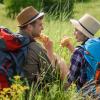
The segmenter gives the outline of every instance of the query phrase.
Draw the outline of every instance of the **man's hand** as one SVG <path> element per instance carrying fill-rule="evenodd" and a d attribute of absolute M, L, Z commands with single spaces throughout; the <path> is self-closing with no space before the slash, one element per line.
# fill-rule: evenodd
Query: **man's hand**
<path fill-rule="evenodd" d="M 48 52 L 52 53 L 53 51 L 53 41 L 47 36 L 43 34 L 39 34 L 41 35 L 37 38 L 40 42 L 42 42 L 44 46 L 47 51 Z"/>
<path fill-rule="evenodd" d="M 43 44 L 45 48 L 47 51 L 48 52 L 53 52 L 53 41 L 48 38 L 47 37 L 44 43 L 43 41 Z"/>

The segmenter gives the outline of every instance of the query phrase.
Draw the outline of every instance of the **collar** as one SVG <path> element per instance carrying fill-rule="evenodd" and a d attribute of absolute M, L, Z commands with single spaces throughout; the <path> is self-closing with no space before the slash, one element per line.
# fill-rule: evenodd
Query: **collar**
<path fill-rule="evenodd" d="M 84 45 L 85 43 L 89 38 L 85 40 L 81 45 Z"/>

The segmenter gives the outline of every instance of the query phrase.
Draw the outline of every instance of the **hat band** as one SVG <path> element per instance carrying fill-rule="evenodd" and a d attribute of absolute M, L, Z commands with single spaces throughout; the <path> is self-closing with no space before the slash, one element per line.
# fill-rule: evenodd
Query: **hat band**
<path fill-rule="evenodd" d="M 93 36 L 95 35 L 92 33 L 83 25 L 82 24 L 80 21 L 78 21 L 81 26 L 88 32 Z"/>
<path fill-rule="evenodd" d="M 31 19 L 21 25 L 23 26 L 32 20 L 36 18 L 39 14 L 40 13 L 37 14 L 31 18 Z"/>

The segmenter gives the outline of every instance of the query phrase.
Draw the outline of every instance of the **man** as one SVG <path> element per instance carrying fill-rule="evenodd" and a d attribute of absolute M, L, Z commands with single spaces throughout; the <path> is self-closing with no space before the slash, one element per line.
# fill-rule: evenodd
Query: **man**
<path fill-rule="evenodd" d="M 55 74 L 55 69 L 56 68 L 52 68 L 51 63 L 53 66 L 54 67 L 55 65 L 55 61 L 54 56 L 50 56 L 52 52 L 49 52 L 43 49 L 43 47 L 35 41 L 35 38 L 39 37 L 40 38 L 41 31 L 43 30 L 42 20 L 43 20 L 44 13 L 40 13 L 36 11 L 33 7 L 27 7 L 18 14 L 17 19 L 19 23 L 20 34 L 12 34 L 8 29 L 4 28 L 0 28 L 1 37 L 0 42 L 0 49 L 1 49 L 5 50 L 3 52 L 1 51 L 0 53 L 3 57 L 1 57 L 1 61 L 0 64 L 2 64 L 0 68 L 0 72 L 3 69 L 7 70 L 7 74 L 8 76 L 4 76 L 4 73 L 2 75 L 2 80 L 1 77 L 1 72 L 0 75 L 0 84 L 2 88 L 7 87 L 8 87 L 8 83 L 4 85 L 4 77 L 5 77 L 5 82 L 7 77 L 11 77 L 17 74 L 23 76 L 23 71 L 21 70 L 24 69 L 24 74 L 28 80 L 30 85 L 32 82 L 37 83 L 39 80 L 39 84 L 41 81 L 41 84 L 49 83 L 55 80 L 56 79 Z M 50 49 L 48 50 L 52 51 L 52 48 L 49 48 L 52 46 L 52 42 L 49 38 L 45 36 L 45 40 L 44 43 L 45 49 Z M 8 62 L 10 63 L 9 66 L 9 72 L 8 70 Z M 5 59 L 2 59 L 4 56 L 5 56 Z M 7 51 L 6 55 L 5 52 L 5 51 Z M 6 62 L 4 61 L 7 60 Z M 3 64 L 6 63 L 7 63 L 7 64 Z M 52 62 L 53 60 L 53 64 Z M 5 67 L 6 65 L 7 67 Z M 23 65 L 23 68 L 22 67 Z"/>
<path fill-rule="evenodd" d="M 24 36 L 28 36 L 31 40 L 32 41 L 29 45 L 28 43 L 27 53 L 27 56 L 25 61 L 23 67 L 25 74 L 25 75 L 27 78 L 30 84 L 33 82 L 37 83 L 36 82 L 39 80 L 40 82 L 40 79 L 42 84 L 43 80 L 45 82 L 52 82 L 52 80 L 56 77 L 53 74 L 53 69 L 51 65 L 51 63 L 48 57 L 46 52 L 40 44 L 35 41 L 35 38 L 39 37 L 41 33 L 41 32 L 43 29 L 43 24 L 42 20 L 43 22 L 44 13 L 42 12 L 39 13 L 38 11 L 31 6 L 29 7 L 27 7 L 20 12 L 17 16 L 17 20 L 19 24 L 19 28 L 20 32 L 19 33 Z M 45 41 L 49 41 L 49 39 L 48 39 Z"/>

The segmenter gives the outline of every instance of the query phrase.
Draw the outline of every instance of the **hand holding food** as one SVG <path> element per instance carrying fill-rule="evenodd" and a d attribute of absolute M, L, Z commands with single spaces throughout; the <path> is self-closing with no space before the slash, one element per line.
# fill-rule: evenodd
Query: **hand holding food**
<path fill-rule="evenodd" d="M 39 41 L 43 43 L 47 41 L 48 40 L 48 36 L 44 35 L 45 34 L 40 34 L 40 36 L 36 38 L 39 40 Z"/>
<path fill-rule="evenodd" d="M 71 42 L 71 38 L 66 36 L 61 40 L 60 45 L 63 47 L 67 47 L 72 53 L 74 49 L 74 47 Z"/>
<path fill-rule="evenodd" d="M 47 52 L 48 57 L 54 67 L 55 57 L 54 59 L 53 48 L 53 41 L 47 36 L 43 34 L 40 34 L 40 37 L 36 38 L 41 42 L 42 42 Z"/>

